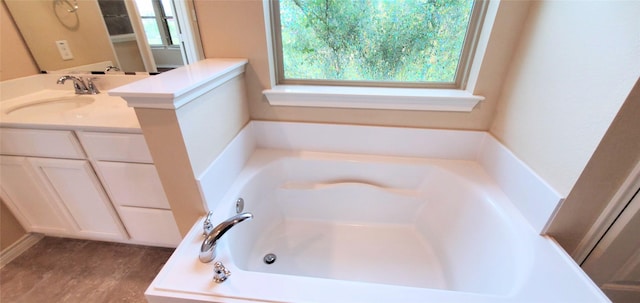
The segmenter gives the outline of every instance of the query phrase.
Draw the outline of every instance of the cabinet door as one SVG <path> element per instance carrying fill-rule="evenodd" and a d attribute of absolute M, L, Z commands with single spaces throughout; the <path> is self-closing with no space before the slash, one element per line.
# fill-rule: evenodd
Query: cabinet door
<path fill-rule="evenodd" d="M 119 207 L 119 213 L 132 239 L 142 244 L 166 246 L 171 247 L 177 247 L 182 239 L 171 211 L 167 210 L 133 207 Z"/>
<path fill-rule="evenodd" d="M 116 205 L 123 206 L 141 207 L 163 209 L 170 209 L 170 206 L 165 195 L 160 179 L 153 164 L 129 163 L 96 161 L 96 169 L 101 176 L 108 192 Z"/>
<path fill-rule="evenodd" d="M 69 234 L 73 232 L 71 223 L 64 210 L 59 208 L 53 199 L 43 190 L 41 185 L 31 169 L 26 157 L 8 156 L 0 156 L 0 186 L 2 190 L 2 198 L 26 230 L 30 232 L 36 232 L 60 235 Z"/>
<path fill-rule="evenodd" d="M 125 239 L 125 232 L 110 202 L 89 163 L 85 160 L 46 159 L 42 158 L 27 158 L 36 169 L 37 174 L 48 190 L 71 215 L 78 235 L 85 238 L 102 239 Z"/>

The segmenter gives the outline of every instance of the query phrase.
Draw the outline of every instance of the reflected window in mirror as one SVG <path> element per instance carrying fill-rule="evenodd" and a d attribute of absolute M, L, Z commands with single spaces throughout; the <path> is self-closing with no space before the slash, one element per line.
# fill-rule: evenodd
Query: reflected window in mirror
<path fill-rule="evenodd" d="M 148 42 L 151 47 L 169 47 L 173 46 L 177 47 L 179 44 L 178 28 L 176 20 L 174 17 L 173 9 L 170 0 L 135 0 L 136 4 L 138 8 Z"/>

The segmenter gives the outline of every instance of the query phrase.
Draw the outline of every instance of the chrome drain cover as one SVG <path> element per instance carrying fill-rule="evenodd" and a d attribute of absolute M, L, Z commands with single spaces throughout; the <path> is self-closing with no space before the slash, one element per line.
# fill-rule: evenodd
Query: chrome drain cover
<path fill-rule="evenodd" d="M 266 264 L 271 264 L 275 262 L 277 257 L 276 256 L 276 255 L 272 253 L 268 253 L 270 254 L 265 255 L 263 259 Z"/>

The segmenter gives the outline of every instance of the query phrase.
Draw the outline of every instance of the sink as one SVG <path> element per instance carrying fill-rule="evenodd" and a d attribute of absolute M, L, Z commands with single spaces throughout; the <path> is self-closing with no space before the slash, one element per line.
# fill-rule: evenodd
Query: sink
<path fill-rule="evenodd" d="M 6 111 L 5 114 L 10 115 L 28 115 L 57 112 L 62 112 L 80 108 L 91 104 L 96 101 L 93 97 L 87 96 L 72 96 L 70 97 L 64 97 L 39 100 L 11 108 Z"/>

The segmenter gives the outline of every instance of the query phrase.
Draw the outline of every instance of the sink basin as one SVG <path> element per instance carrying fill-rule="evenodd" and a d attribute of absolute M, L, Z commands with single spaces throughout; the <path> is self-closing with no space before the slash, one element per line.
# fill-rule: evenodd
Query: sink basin
<path fill-rule="evenodd" d="M 40 100 L 21 105 L 8 109 L 4 114 L 11 115 L 28 115 L 66 111 L 80 108 L 91 104 L 96 101 L 93 97 L 87 96 L 74 96 L 70 97 L 55 98 Z"/>

